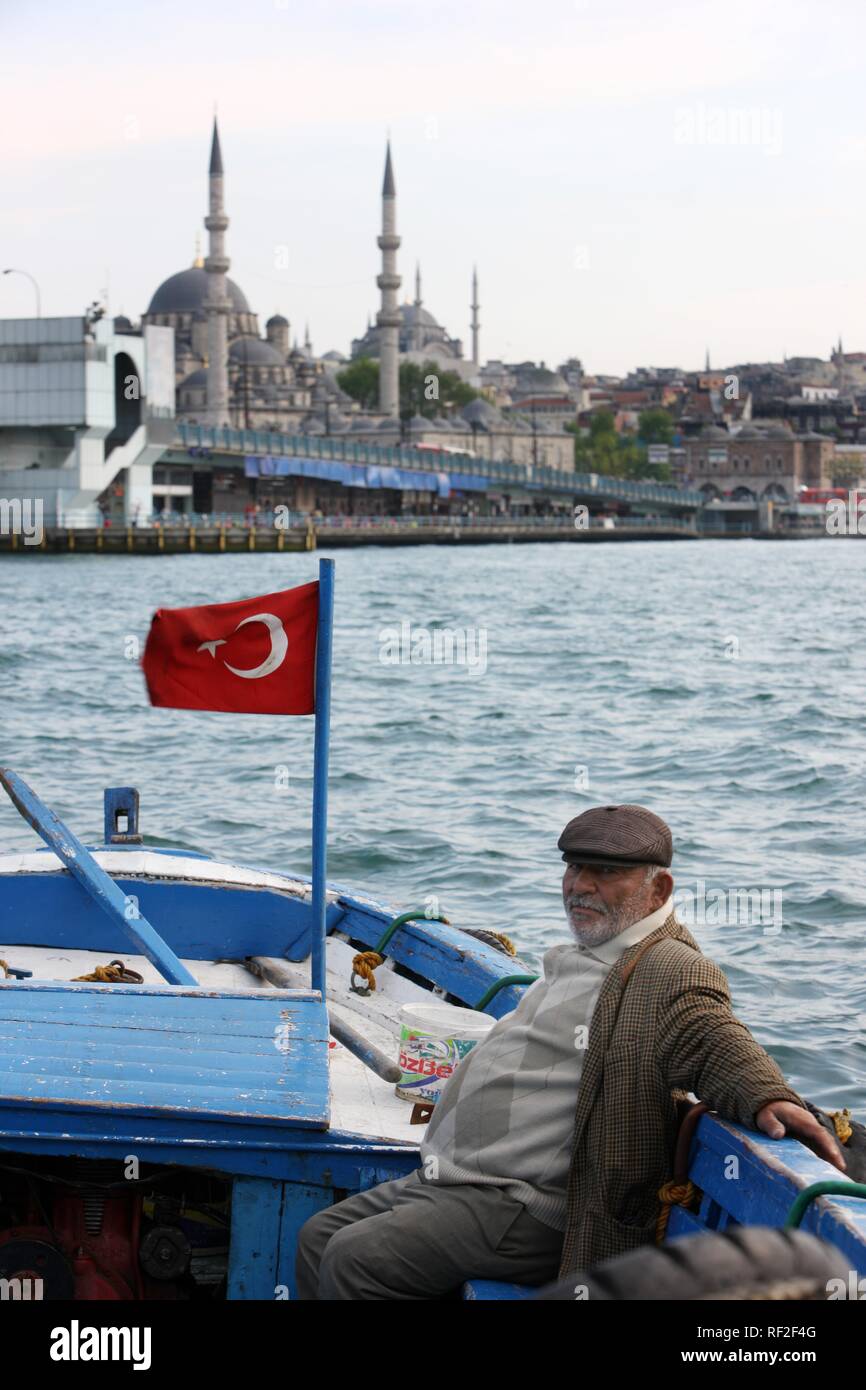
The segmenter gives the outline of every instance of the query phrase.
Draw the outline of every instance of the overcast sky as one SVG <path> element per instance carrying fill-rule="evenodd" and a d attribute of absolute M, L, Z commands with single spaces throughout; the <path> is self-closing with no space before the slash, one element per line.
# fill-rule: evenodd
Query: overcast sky
<path fill-rule="evenodd" d="M 866 9 L 861 0 L 688 0 L 463 0 L 147 0 L 130 6 L 110 0 L 0 0 L 0 266 L 24 267 L 41 283 L 44 314 L 77 314 L 108 285 L 111 311 L 138 318 L 161 280 L 192 263 L 205 209 L 210 123 L 217 103 L 225 164 L 230 271 L 263 321 L 279 309 L 301 338 L 308 319 L 315 351 L 347 350 L 377 306 L 379 196 L 386 130 L 393 143 L 403 296 L 413 297 L 415 259 L 421 261 L 425 304 L 468 351 L 471 265 L 479 266 L 483 357 L 561 361 L 577 354 L 590 372 L 623 372 L 634 364 L 700 366 L 708 344 L 714 365 L 827 352 L 840 332 L 847 349 L 866 349 L 861 326 L 866 295 L 866 112 L 862 95 Z M 33 313 L 33 292 L 25 279 L 0 276 L 0 318 Z"/>

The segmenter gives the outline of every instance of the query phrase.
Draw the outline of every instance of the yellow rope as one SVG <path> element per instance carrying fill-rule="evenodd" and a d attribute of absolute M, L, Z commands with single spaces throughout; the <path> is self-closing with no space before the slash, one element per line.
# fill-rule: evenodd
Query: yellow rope
<path fill-rule="evenodd" d="M 513 942 L 504 932 L 490 931 L 486 933 L 498 940 L 508 954 L 512 956 L 516 956 L 517 952 Z"/>
<path fill-rule="evenodd" d="M 372 992 L 377 988 L 375 970 L 385 962 L 385 957 L 373 949 L 355 954 L 352 964 L 352 976 L 358 976 L 366 982 L 368 989 Z M 477 931 L 470 931 L 466 933 L 478 937 L 496 940 L 509 955 L 516 956 L 517 952 L 513 943 L 505 933 L 484 929 Z"/>
<path fill-rule="evenodd" d="M 844 1144 L 849 1140 L 853 1133 L 853 1129 L 850 1123 L 850 1110 L 846 1108 L 839 1112 L 833 1112 L 831 1116 L 834 1126 L 837 1138 L 840 1144 Z"/>
<path fill-rule="evenodd" d="M 74 982 L 131 983 L 143 983 L 143 977 L 125 967 L 121 961 L 113 961 L 107 966 L 97 966 L 91 973 L 77 977 L 72 977 Z"/>
<path fill-rule="evenodd" d="M 517 956 L 516 948 L 511 940 L 505 933 L 486 928 L 475 929 L 469 928 L 462 928 L 465 933 L 485 942 L 497 941 L 505 952 L 512 956 Z"/>
<path fill-rule="evenodd" d="M 657 1219 L 656 1232 L 656 1243 L 663 1243 L 670 1212 L 673 1205 L 690 1206 L 694 1200 L 697 1190 L 694 1184 L 690 1180 L 680 1184 L 675 1181 L 668 1181 L 659 1189 L 658 1196 L 662 1205 Z"/>
<path fill-rule="evenodd" d="M 365 979 L 371 992 L 376 989 L 376 981 L 374 972 L 377 967 L 384 963 L 385 957 L 374 951 L 366 951 L 358 954 L 353 958 L 352 969 L 353 973 Z"/>

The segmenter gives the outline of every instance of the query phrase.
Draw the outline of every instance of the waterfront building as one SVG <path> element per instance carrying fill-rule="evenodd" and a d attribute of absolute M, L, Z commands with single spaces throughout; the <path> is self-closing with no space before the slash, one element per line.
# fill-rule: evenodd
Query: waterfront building
<path fill-rule="evenodd" d="M 174 374 L 172 333 L 168 327 L 148 324 L 139 335 L 119 331 L 117 323 L 95 315 L 0 320 L 0 497 L 25 502 L 40 501 L 45 526 L 95 525 L 102 520 L 97 497 L 112 489 L 118 515 L 130 521 L 149 517 L 153 508 L 152 467 L 174 435 Z"/>
<path fill-rule="evenodd" d="M 574 471 L 574 435 L 563 431 L 562 426 L 548 427 L 540 418 L 534 422 L 525 416 L 512 415 L 500 409 L 484 398 L 477 398 L 453 414 L 430 420 L 415 415 L 399 429 L 395 426 L 390 432 L 381 427 L 376 435 L 381 442 L 396 444 L 401 440 L 425 451 L 460 450 L 484 459 L 497 460 L 531 466 L 549 467 L 561 471 Z"/>
<path fill-rule="evenodd" d="M 716 425 L 708 425 L 672 453 L 674 477 L 681 485 L 699 488 L 709 500 L 725 497 L 745 503 L 758 501 L 795 502 L 801 488 L 825 488 L 831 485 L 835 454 L 835 440 L 813 432 L 796 434 L 783 424 L 749 422 L 730 432 Z"/>

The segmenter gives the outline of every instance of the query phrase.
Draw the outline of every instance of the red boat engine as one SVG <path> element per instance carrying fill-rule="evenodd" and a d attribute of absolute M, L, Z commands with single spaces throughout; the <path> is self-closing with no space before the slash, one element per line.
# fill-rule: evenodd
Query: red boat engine
<path fill-rule="evenodd" d="M 161 1173 L 154 1179 L 125 1183 L 119 1163 L 88 1160 L 55 1160 L 49 1176 L 45 1164 L 21 1154 L 13 1169 L 0 1159 L 0 1278 L 15 1298 L 87 1301 L 167 1300 L 218 1296 L 223 1289 L 227 1252 L 228 1191 L 214 1191 L 214 1179 L 198 1174 Z M 188 1201 L 186 1187 L 201 1187 L 202 1205 Z"/>

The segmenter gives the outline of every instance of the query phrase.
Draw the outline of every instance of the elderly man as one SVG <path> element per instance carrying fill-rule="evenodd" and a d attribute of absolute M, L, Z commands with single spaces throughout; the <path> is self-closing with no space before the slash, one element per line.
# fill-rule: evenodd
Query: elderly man
<path fill-rule="evenodd" d="M 340 1202 L 310 1219 L 300 1231 L 296 1280 L 301 1299 L 432 1299 L 452 1294 L 469 1275 L 538 1284 L 654 1240 L 660 1186 L 670 1178 L 677 1127 L 677 1102 L 692 1092 L 722 1116 L 776 1138 L 793 1134 L 840 1170 L 846 1167 L 839 1149 L 732 1010 L 725 978 L 673 914 L 672 836 L 666 823 L 642 806 L 594 807 L 569 822 L 558 841 L 566 866 L 561 890 L 572 939 L 545 952 L 542 977 L 468 1055 L 445 1086 L 421 1146 L 421 1169 Z"/>

